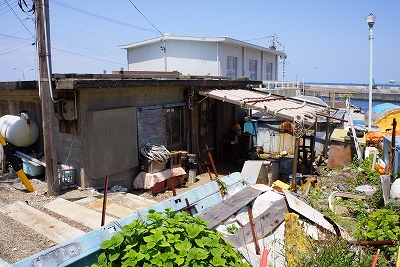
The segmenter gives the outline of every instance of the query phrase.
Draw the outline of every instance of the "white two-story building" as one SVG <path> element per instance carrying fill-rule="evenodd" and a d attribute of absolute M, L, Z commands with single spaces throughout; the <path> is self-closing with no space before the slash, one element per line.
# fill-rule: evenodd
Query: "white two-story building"
<path fill-rule="evenodd" d="M 168 33 L 161 37 L 120 46 L 120 49 L 127 49 L 128 71 L 178 71 L 184 75 L 203 76 L 227 76 L 235 79 L 240 76 L 247 77 L 251 80 L 278 80 L 278 72 L 279 58 L 285 54 L 279 51 L 237 40 L 227 37 L 219 37 L 215 38 L 203 37 L 191 37 L 175 36 Z"/>

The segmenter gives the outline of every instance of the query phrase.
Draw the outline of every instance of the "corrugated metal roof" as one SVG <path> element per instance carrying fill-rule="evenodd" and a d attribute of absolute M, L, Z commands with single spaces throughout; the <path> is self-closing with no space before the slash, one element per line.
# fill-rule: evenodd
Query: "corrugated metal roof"
<path fill-rule="evenodd" d="M 282 118 L 289 121 L 302 120 L 305 124 L 312 125 L 315 121 L 315 117 L 330 117 L 329 107 L 310 102 L 303 100 L 277 95 L 269 94 L 255 90 L 235 89 L 206 89 L 198 92 L 199 94 L 230 103 L 239 105 L 243 108 L 247 108 L 256 110 L 260 112 Z"/>

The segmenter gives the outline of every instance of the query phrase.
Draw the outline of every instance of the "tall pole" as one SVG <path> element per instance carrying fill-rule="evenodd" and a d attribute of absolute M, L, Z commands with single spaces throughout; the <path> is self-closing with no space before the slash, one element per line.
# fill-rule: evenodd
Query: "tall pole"
<path fill-rule="evenodd" d="M 302 78 L 302 95 L 305 95 L 305 90 L 304 83 L 305 77 L 305 73 L 308 69 L 312 68 L 317 69 L 317 66 L 312 66 L 314 67 L 308 67 L 304 70 Z"/>
<path fill-rule="evenodd" d="M 49 14 L 49 4 L 48 0 L 38 0 L 36 7 L 37 29 L 37 45 L 39 60 L 39 89 L 42 107 L 42 121 L 44 145 L 44 151 L 46 167 L 45 170 L 45 177 L 47 181 L 49 195 L 55 195 L 59 193 L 59 184 L 57 178 L 57 159 L 55 147 L 54 128 L 54 104 L 52 100 L 52 95 L 50 91 L 51 75 L 50 35 Z"/>
<path fill-rule="evenodd" d="M 372 111 L 372 79 L 373 81 L 372 74 L 372 65 L 373 67 L 372 60 L 372 51 L 373 31 L 373 26 L 375 22 L 376 15 L 371 14 L 365 17 L 365 19 L 367 21 L 369 28 L 369 105 L 368 110 L 369 108 L 368 117 L 368 131 L 371 131 Z"/>

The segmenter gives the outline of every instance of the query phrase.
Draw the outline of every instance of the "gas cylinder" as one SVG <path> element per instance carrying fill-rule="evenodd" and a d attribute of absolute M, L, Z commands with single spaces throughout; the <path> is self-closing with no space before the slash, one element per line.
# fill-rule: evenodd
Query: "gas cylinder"
<path fill-rule="evenodd" d="M 2 135 L 6 142 L 10 143 L 18 147 L 26 147 L 31 145 L 35 143 L 38 138 L 39 134 L 39 130 L 38 126 L 34 121 L 30 120 L 28 114 L 24 112 L 20 112 L 19 116 L 11 115 L 5 115 L 0 118 L 0 134 Z"/>

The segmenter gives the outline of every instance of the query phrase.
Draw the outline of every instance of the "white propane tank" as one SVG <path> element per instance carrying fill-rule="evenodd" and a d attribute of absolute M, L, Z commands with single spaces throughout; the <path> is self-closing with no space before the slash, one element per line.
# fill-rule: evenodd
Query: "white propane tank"
<path fill-rule="evenodd" d="M 25 147 L 34 144 L 38 138 L 39 134 L 39 129 L 37 125 L 34 121 L 30 120 L 28 114 L 24 113 L 21 113 L 20 116 L 10 115 L 5 115 L 0 118 L 0 133 L 6 141 L 18 147 Z"/>

